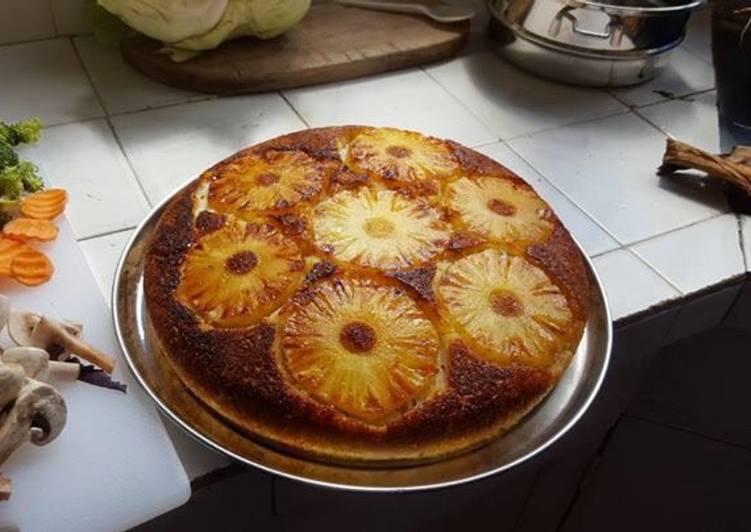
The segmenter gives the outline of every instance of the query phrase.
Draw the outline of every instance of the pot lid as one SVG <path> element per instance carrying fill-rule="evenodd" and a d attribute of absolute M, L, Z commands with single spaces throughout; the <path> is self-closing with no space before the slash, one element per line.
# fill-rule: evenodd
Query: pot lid
<path fill-rule="evenodd" d="M 569 4 L 574 4 L 599 8 L 608 8 L 623 11 L 623 10 L 643 12 L 658 14 L 697 8 L 706 2 L 703 0 L 574 0 Z"/>

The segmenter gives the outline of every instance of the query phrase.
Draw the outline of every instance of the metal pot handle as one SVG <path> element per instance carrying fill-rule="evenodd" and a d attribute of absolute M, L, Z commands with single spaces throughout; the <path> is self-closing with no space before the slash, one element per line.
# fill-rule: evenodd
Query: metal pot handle
<path fill-rule="evenodd" d="M 571 11 L 578 8 L 574 6 L 564 6 L 556 15 L 551 23 L 549 30 L 549 34 L 553 37 L 557 36 L 561 29 L 563 20 L 564 19 L 570 20 L 572 31 L 578 34 L 599 39 L 607 39 L 616 40 L 617 30 L 621 28 L 621 19 L 617 16 L 612 14 L 608 14 L 609 18 L 608 24 L 603 32 L 581 28 L 578 20 Z"/>

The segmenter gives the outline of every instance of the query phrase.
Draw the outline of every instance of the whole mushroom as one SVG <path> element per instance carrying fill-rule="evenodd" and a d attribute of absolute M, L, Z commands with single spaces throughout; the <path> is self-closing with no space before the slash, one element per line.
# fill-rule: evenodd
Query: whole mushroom
<path fill-rule="evenodd" d="M 0 363 L 0 412 L 3 412 L 8 405 L 16 398 L 24 384 L 25 378 L 24 370 L 21 366 L 13 364 L 6 364 Z M 0 415 L 0 420 L 2 420 L 2 415 Z"/>
<path fill-rule="evenodd" d="M 49 373 L 49 355 L 45 350 L 34 347 L 12 347 L 2 352 L 0 358 L 6 365 L 13 364 L 20 365 L 27 377 L 42 381 L 46 381 Z"/>
<path fill-rule="evenodd" d="M 54 388 L 47 384 L 27 378 L 17 397 L 2 421 L 0 428 L 0 463 L 5 462 L 13 452 L 22 444 L 28 441 L 38 446 L 43 446 L 54 440 L 61 432 L 65 424 L 67 416 L 67 409 L 63 398 Z"/>
<path fill-rule="evenodd" d="M 1 333 L 8 321 L 11 310 L 11 304 L 9 298 L 0 294 L 0 331 Z"/>

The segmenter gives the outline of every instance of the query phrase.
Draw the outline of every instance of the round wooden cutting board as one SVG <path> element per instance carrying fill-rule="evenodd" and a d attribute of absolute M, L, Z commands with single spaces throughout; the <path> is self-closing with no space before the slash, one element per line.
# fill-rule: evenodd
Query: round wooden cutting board
<path fill-rule="evenodd" d="M 121 44 L 122 55 L 129 64 L 149 77 L 172 86 L 208 93 L 240 93 L 276 90 L 349 79 L 427 63 L 453 56 L 462 48 L 469 32 L 469 21 L 451 24 L 441 24 L 424 17 L 368 10 L 336 4 L 320 4 L 312 7 L 301 23 L 282 36 L 268 41 L 247 38 L 228 42 L 185 63 L 175 63 L 164 54 L 154 53 L 163 46 L 159 42 L 140 36 L 127 39 Z"/>

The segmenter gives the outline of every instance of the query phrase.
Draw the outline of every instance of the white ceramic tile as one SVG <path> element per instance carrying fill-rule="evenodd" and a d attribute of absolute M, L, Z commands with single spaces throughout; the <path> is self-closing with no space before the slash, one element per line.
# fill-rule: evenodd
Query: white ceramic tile
<path fill-rule="evenodd" d="M 704 186 L 693 181 L 658 177 L 655 173 L 664 153 L 665 138 L 660 132 L 633 114 L 625 114 L 544 132 L 510 141 L 510 146 L 621 243 L 629 244 L 712 217 L 727 210 L 726 200 L 718 188 Z"/>
<path fill-rule="evenodd" d="M 0 0 L 0 44 L 6 44 L 48 38 L 55 35 L 55 27 L 50 6 L 47 0 Z M 5 79 L 6 75 L 1 77 Z"/>
<path fill-rule="evenodd" d="M 495 141 L 494 135 L 465 108 L 423 72 L 418 70 L 409 70 L 356 80 L 286 91 L 285 95 L 307 123 L 312 127 L 349 124 L 362 124 L 378 126 L 390 126 L 414 130 L 444 138 L 448 138 L 469 146 Z"/>
<path fill-rule="evenodd" d="M 211 95 L 192 92 L 171 87 L 149 79 L 126 64 L 118 49 L 100 45 L 93 36 L 74 38 L 75 45 L 78 49 L 85 67 L 108 113 L 112 114 L 158 107 L 190 101 L 210 99 Z"/>
<path fill-rule="evenodd" d="M 632 249 L 664 277 L 686 294 L 697 291 L 708 286 L 745 273 L 743 254 L 739 244 L 738 221 L 736 214 L 728 214 L 708 220 L 671 232 L 637 244 Z"/>
<path fill-rule="evenodd" d="M 435 67 L 428 68 L 427 72 L 485 123 L 498 137 L 505 139 L 513 137 L 622 111 L 626 108 L 612 96 L 601 91 L 577 88 L 540 79 L 527 74 L 488 51 L 459 58 Z"/>
<path fill-rule="evenodd" d="M 190 480 L 193 481 L 198 478 L 219 469 L 226 467 L 232 463 L 230 459 L 202 445 L 188 435 L 171 421 L 162 415 L 162 420 Z"/>
<path fill-rule="evenodd" d="M 687 33 L 684 43 L 684 47 L 692 54 L 711 65 L 712 61 L 711 36 L 711 7 L 705 7 L 692 15 L 687 26 Z"/>
<path fill-rule="evenodd" d="M 134 230 L 128 230 L 82 241 L 80 245 L 82 249 L 97 282 L 100 290 L 107 302 L 111 305 L 111 296 L 115 270 L 121 254 L 132 234 Z"/>
<path fill-rule="evenodd" d="M 616 320 L 646 309 L 661 302 L 676 298 L 680 295 L 672 286 L 631 252 L 625 249 L 618 249 L 597 257 L 593 261 L 595 268 L 603 283 L 613 319 Z"/>
<path fill-rule="evenodd" d="M 86 0 L 50 0 L 53 14 L 59 35 L 78 35 L 91 32 L 91 30 L 86 11 L 87 5 L 92 3 Z"/>
<path fill-rule="evenodd" d="M 667 99 L 680 97 L 690 94 L 711 89 L 715 86 L 713 67 L 707 63 L 691 54 L 682 47 L 678 47 L 671 53 L 668 67 L 656 78 L 646 83 L 632 87 L 614 90 L 613 94 L 627 105 L 639 106 Z"/>
<path fill-rule="evenodd" d="M 143 219 L 150 209 L 138 183 L 106 122 L 99 120 L 74 123 L 44 129 L 39 143 L 24 150 L 27 157 L 38 164 L 45 178 L 51 185 L 67 189 L 69 196 L 67 215 L 76 238 L 84 238 L 135 226 Z"/>
<path fill-rule="evenodd" d="M 591 256 L 603 253 L 619 247 L 617 242 L 530 166 L 507 146 L 501 143 L 494 143 L 477 149 L 478 151 L 500 162 L 523 178 L 550 204 L 577 241 L 582 245 L 586 253 Z"/>
<path fill-rule="evenodd" d="M 130 161 L 152 204 L 156 204 L 181 185 L 198 176 L 200 172 L 242 148 L 276 136 L 305 128 L 303 124 L 282 98 L 276 94 L 227 98 L 188 104 L 118 116 L 112 119 L 117 134 Z"/>
<path fill-rule="evenodd" d="M 690 100 L 674 100 L 638 109 L 637 112 L 668 135 L 680 140 L 709 151 L 716 152 L 720 150 L 720 140 L 718 120 L 718 113 L 716 105 L 716 93 L 714 91 L 698 95 L 692 96 Z"/>
<path fill-rule="evenodd" d="M 102 110 L 88 81 L 72 46 L 68 39 L 57 39 L 0 47 L 0 80 L 0 116 L 4 120 L 17 120 L 37 115 L 46 125 L 50 125 L 80 120 L 102 115 Z"/>

